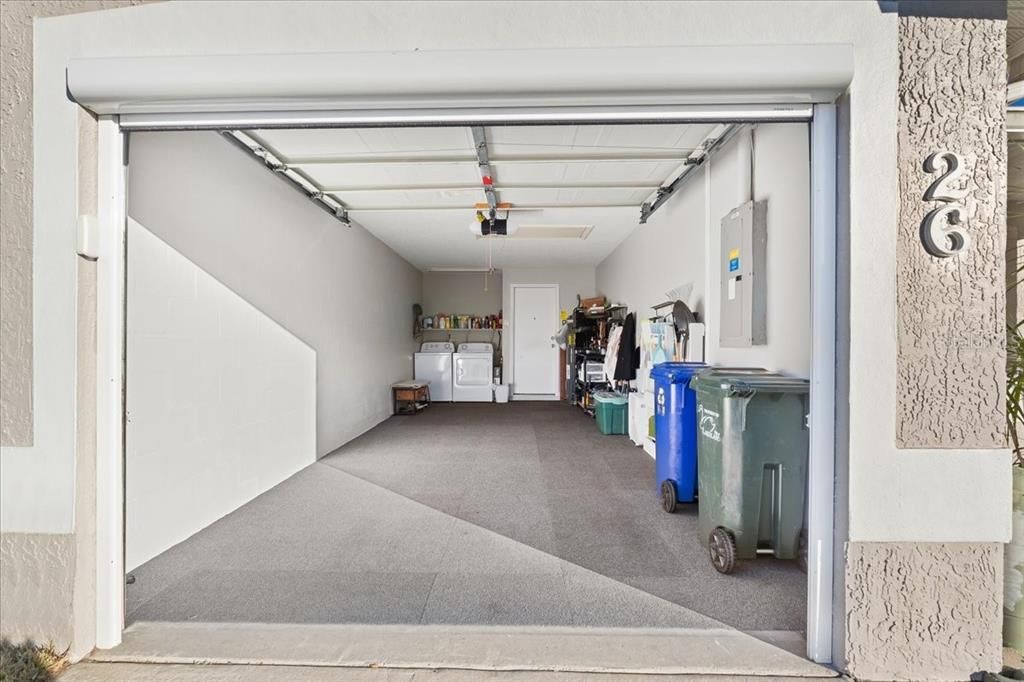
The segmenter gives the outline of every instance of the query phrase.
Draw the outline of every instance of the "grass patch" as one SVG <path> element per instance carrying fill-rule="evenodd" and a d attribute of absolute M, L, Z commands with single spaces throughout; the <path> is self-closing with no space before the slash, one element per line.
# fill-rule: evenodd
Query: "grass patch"
<path fill-rule="evenodd" d="M 69 664 L 66 657 L 67 651 L 59 652 L 52 643 L 45 645 L 37 645 L 30 641 L 17 646 L 5 637 L 0 642 L 0 682 L 47 682 L 54 679 Z"/>

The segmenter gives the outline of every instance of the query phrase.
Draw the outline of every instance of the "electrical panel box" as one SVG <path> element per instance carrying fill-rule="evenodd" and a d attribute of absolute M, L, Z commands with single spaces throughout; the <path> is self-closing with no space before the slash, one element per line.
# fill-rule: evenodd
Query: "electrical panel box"
<path fill-rule="evenodd" d="M 745 202 L 731 211 L 721 221 L 721 244 L 720 343 L 721 347 L 746 347 L 765 344 L 767 340 L 767 326 L 766 311 L 767 305 L 766 254 L 767 232 L 766 215 L 767 201 Z"/>

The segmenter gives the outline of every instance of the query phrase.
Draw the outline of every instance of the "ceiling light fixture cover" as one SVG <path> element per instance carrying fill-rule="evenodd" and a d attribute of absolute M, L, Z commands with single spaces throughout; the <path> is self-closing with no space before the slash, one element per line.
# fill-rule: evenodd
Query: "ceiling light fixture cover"
<path fill-rule="evenodd" d="M 527 225 L 523 224 L 514 236 L 517 239 L 575 239 L 584 240 L 588 238 L 593 229 L 593 225 L 555 225 L 537 224 Z"/>

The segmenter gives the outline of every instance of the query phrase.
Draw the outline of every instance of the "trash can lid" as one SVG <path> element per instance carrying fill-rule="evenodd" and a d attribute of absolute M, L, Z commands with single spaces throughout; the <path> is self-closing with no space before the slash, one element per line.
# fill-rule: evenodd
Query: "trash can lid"
<path fill-rule="evenodd" d="M 709 368 L 707 364 L 698 362 L 666 362 L 655 365 L 650 372 L 650 377 L 656 380 L 660 379 L 670 384 L 685 383 L 694 375 Z"/>
<path fill-rule="evenodd" d="M 691 388 L 715 389 L 736 394 L 751 391 L 759 393 L 809 393 L 809 380 L 787 376 L 756 368 L 712 368 L 693 377 L 690 382 Z"/>
<path fill-rule="evenodd" d="M 609 403 L 619 405 L 623 405 L 627 403 L 627 397 L 622 394 L 606 391 L 598 391 L 593 394 L 594 399 L 598 402 L 605 403 Z"/>

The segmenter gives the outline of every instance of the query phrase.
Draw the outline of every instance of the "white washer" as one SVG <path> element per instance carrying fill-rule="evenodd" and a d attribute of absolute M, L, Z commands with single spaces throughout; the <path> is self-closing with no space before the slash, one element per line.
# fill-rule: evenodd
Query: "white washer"
<path fill-rule="evenodd" d="M 460 343 L 453 357 L 453 394 L 455 402 L 491 402 L 493 398 L 493 346 L 489 343 Z"/>
<path fill-rule="evenodd" d="M 453 354 L 455 347 L 453 343 L 447 342 L 427 342 L 422 344 L 420 351 L 414 354 L 414 379 L 429 383 L 430 389 L 431 401 L 449 402 L 453 400 Z"/>

